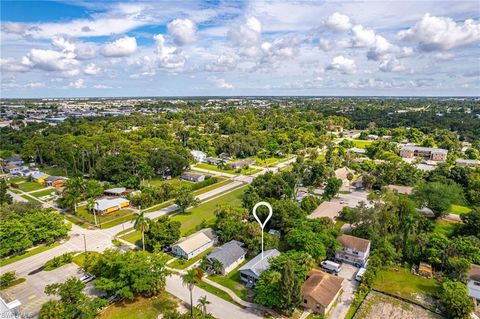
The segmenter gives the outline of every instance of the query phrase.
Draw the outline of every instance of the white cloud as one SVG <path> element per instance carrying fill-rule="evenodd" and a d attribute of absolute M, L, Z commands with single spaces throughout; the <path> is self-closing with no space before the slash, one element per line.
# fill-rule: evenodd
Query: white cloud
<path fill-rule="evenodd" d="M 137 51 L 137 43 L 135 37 L 123 36 L 125 37 L 120 38 L 113 42 L 105 44 L 102 48 L 101 52 L 103 56 L 110 57 L 123 57 L 131 55 Z"/>
<path fill-rule="evenodd" d="M 329 28 L 335 31 L 344 31 L 349 30 L 352 26 L 350 19 L 348 16 L 335 12 L 326 19 L 325 25 Z"/>
<path fill-rule="evenodd" d="M 156 58 L 160 67 L 171 70 L 176 70 L 180 69 L 184 67 L 186 61 L 185 57 L 181 54 L 177 48 L 173 46 L 167 46 L 165 43 L 165 38 L 161 33 L 153 37 L 157 41 L 156 50 Z"/>
<path fill-rule="evenodd" d="M 84 80 L 82 79 L 77 79 L 76 81 L 72 82 L 69 83 L 68 87 L 76 89 L 84 88 L 85 87 L 84 84 Z"/>
<path fill-rule="evenodd" d="M 249 17 L 244 24 L 234 27 L 229 30 L 227 34 L 228 38 L 236 45 L 238 46 L 240 54 L 248 56 L 255 56 L 258 52 L 258 46 L 261 40 L 261 34 L 262 26 L 260 22 L 257 18 L 253 17 Z"/>
<path fill-rule="evenodd" d="M 226 53 L 221 54 L 215 61 L 205 64 L 205 71 L 212 72 L 225 72 L 234 70 L 237 66 L 238 58 L 234 53 L 228 52 L 224 52 Z"/>
<path fill-rule="evenodd" d="M 93 63 L 91 63 L 87 65 L 83 71 L 85 74 L 90 75 L 96 75 L 100 73 L 101 71 L 102 70 Z"/>
<path fill-rule="evenodd" d="M 25 87 L 30 88 L 44 88 L 45 86 L 45 84 L 41 82 L 33 82 L 26 84 Z"/>
<path fill-rule="evenodd" d="M 221 78 L 213 77 L 209 77 L 208 80 L 214 84 L 217 88 L 226 89 L 233 89 L 234 87 L 233 85 L 227 82 L 226 81 L 225 79 Z"/>
<path fill-rule="evenodd" d="M 382 61 L 379 66 L 379 70 L 383 72 L 400 72 L 405 70 L 405 66 L 397 59 L 393 58 L 391 59 L 387 59 Z"/>
<path fill-rule="evenodd" d="M 441 61 L 446 61 L 451 60 L 456 56 L 452 53 L 446 52 L 439 52 L 434 55 L 434 58 Z"/>
<path fill-rule="evenodd" d="M 25 72 L 31 69 L 29 65 L 25 65 L 21 63 L 18 63 L 15 59 L 11 58 L 0 58 L 0 69 L 5 72 Z"/>
<path fill-rule="evenodd" d="M 196 41 L 196 29 L 195 25 L 191 20 L 187 19 L 175 19 L 168 24 L 168 33 L 173 36 L 175 44 L 181 46 L 192 43 Z"/>
<path fill-rule="evenodd" d="M 333 58 L 332 62 L 328 65 L 326 69 L 329 70 L 336 70 L 344 74 L 352 74 L 356 72 L 356 68 L 357 68 L 354 60 L 353 59 L 349 59 L 342 56 L 337 56 Z"/>
<path fill-rule="evenodd" d="M 426 51 L 448 50 L 480 42 L 480 24 L 474 20 L 470 19 L 465 20 L 463 23 L 456 23 L 453 19 L 446 17 L 439 17 L 433 16 L 427 13 L 423 17 L 414 27 L 399 32 L 398 35 L 399 39 L 416 42 L 421 50 Z"/>
<path fill-rule="evenodd" d="M 94 85 L 93 87 L 96 89 L 108 89 L 112 87 L 105 85 L 104 85 Z"/>
<path fill-rule="evenodd" d="M 75 58 L 75 54 L 72 52 L 60 52 L 52 50 L 35 49 L 31 49 L 29 53 L 22 58 L 21 64 L 31 67 L 47 71 L 66 71 L 74 69 L 79 63 Z"/>

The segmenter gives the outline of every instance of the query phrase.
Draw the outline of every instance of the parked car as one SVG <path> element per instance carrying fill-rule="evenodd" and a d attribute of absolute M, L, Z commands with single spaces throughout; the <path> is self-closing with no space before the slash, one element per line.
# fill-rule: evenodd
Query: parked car
<path fill-rule="evenodd" d="M 320 264 L 325 271 L 331 274 L 338 275 L 341 269 L 341 264 L 339 264 L 329 260 L 326 260 L 322 262 Z"/>
<path fill-rule="evenodd" d="M 109 298 L 108 297 L 108 302 L 109 304 L 113 304 L 114 303 L 122 300 L 124 298 L 122 297 L 121 296 L 116 294 L 117 295 L 114 295 Z"/>
<path fill-rule="evenodd" d="M 357 273 L 355 277 L 355 280 L 361 282 L 366 271 L 366 268 L 360 268 Z"/>
<path fill-rule="evenodd" d="M 96 276 L 88 274 L 83 275 L 80 279 L 80 281 L 81 281 L 85 283 L 87 283 L 93 281 L 96 277 Z"/>

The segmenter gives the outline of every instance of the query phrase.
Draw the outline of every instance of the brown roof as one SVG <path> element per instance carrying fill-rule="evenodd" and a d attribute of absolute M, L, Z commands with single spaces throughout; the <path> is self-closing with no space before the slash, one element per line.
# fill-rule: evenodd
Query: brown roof
<path fill-rule="evenodd" d="M 353 236 L 347 235 L 342 235 L 337 238 L 337 239 L 343 246 L 349 248 L 353 250 L 365 252 L 368 248 L 370 242 L 369 240 Z"/>
<path fill-rule="evenodd" d="M 337 202 L 329 201 L 327 201 L 320 204 L 308 217 L 308 218 L 313 219 L 323 217 L 328 217 L 332 219 L 332 220 L 337 217 L 344 207 L 345 206 Z"/>
<path fill-rule="evenodd" d="M 480 281 L 480 265 L 472 264 L 471 267 L 469 274 L 469 279 L 475 280 L 476 281 Z"/>
<path fill-rule="evenodd" d="M 302 293 L 305 297 L 309 297 L 315 300 L 319 304 L 326 308 L 329 306 L 342 287 L 343 278 L 331 275 L 319 270 L 314 269 L 310 271 L 308 279 L 306 280 L 301 289 Z"/>

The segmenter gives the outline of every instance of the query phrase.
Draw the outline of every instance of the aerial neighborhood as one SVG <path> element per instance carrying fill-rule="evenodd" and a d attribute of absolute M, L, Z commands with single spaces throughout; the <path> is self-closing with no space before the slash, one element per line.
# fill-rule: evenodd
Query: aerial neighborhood
<path fill-rule="evenodd" d="M 479 313 L 480 225 L 480 181 L 478 120 L 461 111 L 467 108 L 480 112 L 473 100 L 457 100 L 454 109 L 449 101 L 435 99 L 427 102 L 465 120 L 464 127 L 433 129 L 428 116 L 405 106 L 402 100 L 389 100 L 388 106 L 374 104 L 384 112 L 374 113 L 366 120 L 355 112 L 366 100 L 292 100 L 280 109 L 271 107 L 268 115 L 261 115 L 266 106 L 256 107 L 256 100 L 202 101 L 149 101 L 163 105 L 155 112 L 141 115 L 105 114 L 84 119 L 64 116 L 65 121 L 28 123 L 23 126 L 8 125 L 1 128 L 1 194 L 1 309 L 16 317 L 27 312 L 46 319 L 67 305 L 62 296 L 62 287 L 76 287 L 79 300 L 71 306 L 81 319 L 87 306 L 99 318 L 140 304 L 153 309 L 156 299 L 175 306 L 181 299 L 186 317 L 228 318 L 225 309 L 241 318 L 259 318 L 266 315 L 278 318 L 376 318 L 386 309 L 409 319 L 413 312 L 423 318 L 466 318 Z M 387 125 L 388 111 L 396 109 L 401 101 L 406 111 L 402 115 L 420 127 Z M 272 204 L 272 216 L 264 226 L 258 224 L 252 213 L 253 206 L 262 200 Z M 18 114 L 5 103 L 4 121 L 16 122 Z M 168 319 L 182 313 L 154 310 Z M 258 217 L 264 221 L 268 213 L 260 207 Z M 308 110 L 302 103 L 315 103 L 318 109 Z M 83 101 L 93 113 L 97 104 Z M 24 289 L 30 286 L 39 291 L 34 295 Z M 195 299 L 201 299 L 206 308 L 198 307 Z M 74 138 L 71 130 L 83 128 Z M 281 123 L 266 129 L 265 123 Z M 235 112 L 225 105 L 237 104 Z M 61 105 L 71 105 L 75 101 L 63 101 Z"/>

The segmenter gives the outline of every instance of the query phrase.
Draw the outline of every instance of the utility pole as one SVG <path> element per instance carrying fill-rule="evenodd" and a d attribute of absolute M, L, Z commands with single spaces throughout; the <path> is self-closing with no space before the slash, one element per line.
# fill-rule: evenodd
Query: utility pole
<path fill-rule="evenodd" d="M 86 238 L 85 232 L 83 235 L 84 241 L 84 245 L 85 255 L 87 253 Z"/>

